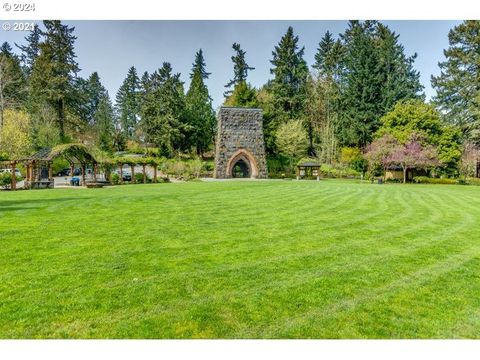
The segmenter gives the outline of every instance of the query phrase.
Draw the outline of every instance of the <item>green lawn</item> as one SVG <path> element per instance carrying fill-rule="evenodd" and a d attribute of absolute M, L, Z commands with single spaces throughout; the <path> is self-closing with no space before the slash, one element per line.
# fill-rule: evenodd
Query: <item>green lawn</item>
<path fill-rule="evenodd" d="M 79 189 L 0 192 L 0 338 L 447 338 L 480 338 L 480 187 L 437 185 L 374 185 L 349 181 L 241 181 L 122 186 L 102 189 Z"/>

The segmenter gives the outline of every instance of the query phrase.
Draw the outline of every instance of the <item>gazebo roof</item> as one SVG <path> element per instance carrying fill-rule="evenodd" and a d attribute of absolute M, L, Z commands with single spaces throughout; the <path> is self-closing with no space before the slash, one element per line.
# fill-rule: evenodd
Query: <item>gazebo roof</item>
<path fill-rule="evenodd" d="M 23 160 L 47 161 L 51 161 L 57 157 L 63 156 L 72 162 L 73 158 L 82 163 L 95 163 L 97 162 L 94 156 L 90 152 L 86 146 L 82 144 L 74 144 L 64 144 L 58 145 L 52 148 L 43 148 L 36 153 L 29 157 Z"/>
<path fill-rule="evenodd" d="M 297 167 L 320 167 L 321 165 L 321 164 L 313 162 L 304 162 L 299 164 L 298 163 Z"/>

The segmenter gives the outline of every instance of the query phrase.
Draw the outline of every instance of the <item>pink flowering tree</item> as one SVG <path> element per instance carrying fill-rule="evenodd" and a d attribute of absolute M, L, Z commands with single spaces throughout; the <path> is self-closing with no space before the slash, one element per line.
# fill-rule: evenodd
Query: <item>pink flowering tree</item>
<path fill-rule="evenodd" d="M 371 168 L 376 165 L 380 165 L 382 167 L 384 176 L 388 167 L 396 163 L 395 162 L 393 156 L 399 149 L 401 146 L 398 142 L 391 134 L 386 134 L 381 137 L 375 140 L 369 145 L 367 146 L 365 156 Z"/>
<path fill-rule="evenodd" d="M 427 169 L 439 165 L 438 155 L 436 149 L 432 146 L 426 145 L 422 145 L 421 139 L 413 134 L 409 141 L 404 145 L 397 146 L 396 148 L 392 153 L 389 159 L 391 163 L 400 165 L 403 170 L 403 182 L 406 183 L 407 177 L 407 173 L 409 169 Z"/>

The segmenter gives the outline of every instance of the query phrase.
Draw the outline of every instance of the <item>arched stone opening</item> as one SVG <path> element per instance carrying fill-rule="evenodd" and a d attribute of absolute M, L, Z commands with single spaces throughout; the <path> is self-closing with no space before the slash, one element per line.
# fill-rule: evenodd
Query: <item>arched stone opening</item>
<path fill-rule="evenodd" d="M 227 164 L 227 177 L 244 178 L 256 178 L 258 175 L 258 166 L 256 161 L 254 157 L 251 153 L 244 149 L 241 149 L 236 152 L 233 155 L 230 159 Z"/>

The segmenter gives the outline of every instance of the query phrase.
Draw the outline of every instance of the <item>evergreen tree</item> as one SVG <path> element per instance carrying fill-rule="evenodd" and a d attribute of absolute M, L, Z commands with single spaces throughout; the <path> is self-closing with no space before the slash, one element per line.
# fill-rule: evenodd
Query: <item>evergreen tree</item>
<path fill-rule="evenodd" d="M 343 47 L 339 40 L 335 40 L 332 35 L 328 30 L 320 41 L 319 46 L 315 55 L 315 62 L 312 67 L 317 70 L 320 75 L 325 78 L 332 80 L 338 80 L 342 63 Z"/>
<path fill-rule="evenodd" d="M 129 139 L 133 138 L 139 121 L 140 103 L 140 81 L 137 75 L 136 69 L 133 65 L 129 70 L 125 79 L 118 91 L 116 97 L 116 109 L 121 127 Z M 146 81 L 148 83 L 148 73 L 145 73 L 142 83 Z"/>
<path fill-rule="evenodd" d="M 3 126 L 3 115 L 5 110 L 9 108 L 19 108 L 24 102 L 24 94 L 26 90 L 26 81 L 20 65 L 20 61 L 17 55 L 14 54 L 10 45 L 5 41 L 0 48 L 0 131 Z"/>
<path fill-rule="evenodd" d="M 462 129 L 467 139 L 480 145 L 480 50 L 480 20 L 465 21 L 451 30 L 448 35 L 449 43 L 449 48 L 444 51 L 445 61 L 438 63 L 442 73 L 438 76 L 432 76 L 432 85 L 436 90 L 436 94 L 433 100 L 448 123 L 459 125 Z"/>
<path fill-rule="evenodd" d="M 309 137 L 309 154 L 318 156 L 321 162 L 332 163 L 337 155 L 337 146 L 336 129 L 340 107 L 341 77 L 344 63 L 343 58 L 345 49 L 339 40 L 335 40 L 328 30 L 321 40 L 315 56 L 315 63 L 313 67 L 316 71 L 309 78 L 307 89 L 306 110 L 306 114 L 305 123 Z"/>
<path fill-rule="evenodd" d="M 34 96 L 39 99 L 47 101 L 56 111 L 57 122 L 61 139 L 65 139 L 66 105 L 69 97 L 73 92 L 73 80 L 79 70 L 77 62 L 75 60 L 74 43 L 76 38 L 73 34 L 75 28 L 64 25 L 58 20 L 52 21 L 44 21 L 45 30 L 40 33 L 44 37 L 44 41 L 39 44 L 40 52 L 34 63 L 30 80 L 30 85 Z"/>
<path fill-rule="evenodd" d="M 213 141 L 215 130 L 215 114 L 212 107 L 212 100 L 209 94 L 208 89 L 204 82 L 210 74 L 206 72 L 206 66 L 201 48 L 196 54 L 191 73 L 190 75 L 191 81 L 189 89 L 186 95 L 186 105 L 188 124 L 190 129 L 187 141 L 187 146 L 194 146 L 196 150 L 197 154 L 201 155 L 206 150 Z"/>
<path fill-rule="evenodd" d="M 203 51 L 204 50 L 200 49 L 199 50 L 195 55 L 195 57 L 194 64 L 192 64 L 193 68 L 191 73 L 190 76 L 191 80 L 195 75 L 197 71 L 199 73 L 202 80 L 206 80 L 211 74 L 206 71 L 206 65 L 205 60 L 203 55 Z"/>
<path fill-rule="evenodd" d="M 250 67 L 246 62 L 245 58 L 246 52 L 240 48 L 240 44 L 234 43 L 232 46 L 236 54 L 230 58 L 234 64 L 234 77 L 225 87 L 229 90 L 224 93 L 224 96 L 227 97 L 231 94 L 233 90 L 231 91 L 232 85 L 234 89 L 236 85 L 242 82 L 246 82 L 247 77 L 248 75 L 248 71 L 256 69 L 254 67 Z"/>
<path fill-rule="evenodd" d="M 271 61 L 273 67 L 270 72 L 275 75 L 272 84 L 272 90 L 274 99 L 275 109 L 280 118 L 289 118 L 294 119 L 300 117 L 303 111 L 305 99 L 305 86 L 308 74 L 308 67 L 303 57 L 304 53 L 304 47 L 299 48 L 298 41 L 298 36 L 294 35 L 293 28 L 289 27 L 286 33 L 272 52 L 273 58 Z"/>
<path fill-rule="evenodd" d="M 424 97 L 422 93 L 423 87 L 420 83 L 420 73 L 413 68 L 413 64 L 418 54 L 407 57 L 404 52 L 404 47 L 398 41 L 399 36 L 393 32 L 385 25 L 378 23 L 376 29 L 376 38 L 378 43 L 379 59 L 379 71 L 381 75 L 382 89 L 382 113 L 384 114 L 390 111 L 398 101 L 408 99 L 419 99 L 423 100 Z"/>
<path fill-rule="evenodd" d="M 242 81 L 236 85 L 233 91 L 229 97 L 225 100 L 224 105 L 226 106 L 255 108 L 259 106 L 259 103 L 257 99 L 257 93 L 255 89 L 250 84 L 245 81 Z"/>
<path fill-rule="evenodd" d="M 344 65 L 345 71 L 342 77 L 343 87 L 341 103 L 343 107 L 338 128 L 341 145 L 359 146 L 364 147 L 371 141 L 372 135 L 379 126 L 379 118 L 382 114 L 381 110 L 382 96 L 381 98 L 382 78 L 379 70 L 379 53 L 375 51 L 374 32 L 374 22 L 366 22 L 362 24 L 357 21 L 351 21 L 345 33 L 341 35 L 344 42 L 345 50 Z"/>
<path fill-rule="evenodd" d="M 33 29 L 25 39 L 28 45 L 21 45 L 15 44 L 22 52 L 21 59 L 23 64 L 26 69 L 27 74 L 29 74 L 34 64 L 40 53 L 40 42 L 42 33 L 40 29 L 36 23 Z"/>
<path fill-rule="evenodd" d="M 84 119 L 88 125 L 96 125 L 96 115 L 98 111 L 100 102 L 106 98 L 110 101 L 109 98 L 108 93 L 104 86 L 101 84 L 99 76 L 97 72 L 93 72 L 86 81 L 84 91 L 82 98 L 85 111 L 85 115 Z"/>
<path fill-rule="evenodd" d="M 101 150 L 110 152 L 114 149 L 115 129 L 114 109 L 107 91 L 100 96 L 94 118 L 95 127 L 98 136 L 97 143 Z"/>
<path fill-rule="evenodd" d="M 376 21 L 366 21 L 362 23 L 358 21 L 351 21 L 347 30 L 341 36 L 344 53 L 342 57 L 341 73 L 339 81 L 340 95 L 339 123 L 337 127 L 340 145 L 365 147 L 372 139 L 373 133 L 378 129 L 380 117 L 390 110 L 398 101 L 424 97 L 421 93 L 422 87 L 419 81 L 419 73 L 413 69 L 413 63 L 416 55 L 409 57 L 405 57 L 403 47 L 398 42 L 398 36 L 392 32 L 385 26 Z"/>
<path fill-rule="evenodd" d="M 180 73 L 172 74 L 172 68 L 170 63 L 163 63 L 163 67 L 150 75 L 148 83 L 144 83 L 145 89 L 141 109 L 141 125 L 145 135 L 145 140 L 156 145 L 164 156 L 171 156 L 175 150 L 179 149 L 184 140 L 183 135 L 188 129 L 185 123 L 185 97 L 183 87 L 183 82 L 180 81 Z"/>

